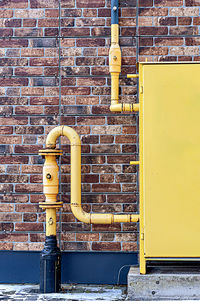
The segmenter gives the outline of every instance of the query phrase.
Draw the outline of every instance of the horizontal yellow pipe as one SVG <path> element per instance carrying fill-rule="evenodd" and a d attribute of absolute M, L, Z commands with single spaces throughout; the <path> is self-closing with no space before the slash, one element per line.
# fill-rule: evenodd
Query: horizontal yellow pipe
<path fill-rule="evenodd" d="M 130 161 L 130 165 L 139 165 L 140 163 L 140 161 Z"/>
<path fill-rule="evenodd" d="M 139 78 L 139 74 L 127 74 L 127 78 Z"/>
<path fill-rule="evenodd" d="M 79 137 L 75 130 L 67 126 L 60 126 L 55 128 L 48 134 L 46 142 L 46 147 L 52 148 L 56 148 L 56 141 L 58 137 L 63 135 L 67 137 L 70 141 L 71 145 L 71 208 L 72 212 L 76 218 L 82 222 L 86 223 L 97 224 L 110 224 L 116 222 L 135 222 L 139 221 L 139 215 L 127 214 L 118 215 L 110 214 L 91 214 L 84 211 L 81 206 L 81 142 Z"/>
<path fill-rule="evenodd" d="M 139 104 L 129 104 L 123 103 L 122 104 L 114 103 L 113 105 L 111 101 L 110 111 L 115 112 L 135 112 L 139 111 Z"/>

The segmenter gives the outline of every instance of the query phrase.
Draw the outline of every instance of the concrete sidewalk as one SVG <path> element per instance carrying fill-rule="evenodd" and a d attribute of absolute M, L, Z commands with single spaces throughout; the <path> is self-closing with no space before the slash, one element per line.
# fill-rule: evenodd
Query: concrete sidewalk
<path fill-rule="evenodd" d="M 95 286 L 97 285 L 62 285 L 62 292 L 58 294 L 39 294 L 39 285 L 14 285 L 0 284 L 0 301 L 12 300 L 23 301 L 42 301 L 55 300 L 62 301 L 66 300 L 71 301 L 87 301 L 91 300 L 93 301 L 97 300 L 114 301 L 120 301 L 126 299 L 126 286 L 121 286 L 101 285 Z"/>

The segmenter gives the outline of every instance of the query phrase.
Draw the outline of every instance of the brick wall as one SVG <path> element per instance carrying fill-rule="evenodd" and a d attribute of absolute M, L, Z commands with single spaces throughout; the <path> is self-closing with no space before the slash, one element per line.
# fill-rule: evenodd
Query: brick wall
<path fill-rule="evenodd" d="M 138 196 L 136 167 L 129 165 L 130 160 L 137 160 L 138 146 L 137 147 L 138 114 L 113 114 L 109 112 L 110 96 L 110 78 L 108 70 L 108 56 L 110 40 L 110 0 L 104 0 L 12 0 L 0 1 L 0 38 L 1 42 L 0 55 L 0 164 L 0 202 L 0 250 L 42 250 L 45 233 L 44 214 L 37 204 L 44 199 L 42 192 L 42 172 L 43 160 L 38 154 L 38 150 L 44 147 L 46 135 L 54 127 L 61 124 L 73 127 L 81 135 L 82 145 L 82 200 L 84 209 L 89 212 L 129 212 L 137 212 L 137 204 Z M 199 60 L 199 47 L 200 43 L 199 30 L 200 21 L 199 12 L 200 0 L 140 0 L 138 9 L 135 0 L 120 0 L 120 43 L 122 51 L 122 71 L 120 79 L 120 101 L 137 102 L 136 79 L 126 79 L 126 74 L 136 72 L 136 61 L 168 61 Z M 137 228 L 136 224 L 88 225 L 76 221 L 71 212 L 69 203 L 70 177 L 70 165 L 69 142 L 66 138 L 59 142 L 65 152 L 60 163 L 62 183 L 60 189 L 60 199 L 64 201 L 64 206 L 58 217 L 59 242 L 62 250 L 99 251 L 137 251 Z"/>

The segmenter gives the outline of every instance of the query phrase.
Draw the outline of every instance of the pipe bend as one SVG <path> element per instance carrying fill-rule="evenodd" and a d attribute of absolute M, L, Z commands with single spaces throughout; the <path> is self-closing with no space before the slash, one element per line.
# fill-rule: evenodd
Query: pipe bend
<path fill-rule="evenodd" d="M 46 147 L 49 148 L 55 148 L 56 146 L 56 141 L 59 137 L 64 135 L 65 136 L 70 140 L 70 144 L 73 145 L 80 145 L 81 143 L 79 136 L 76 132 L 75 130 L 70 127 L 66 126 L 58 126 L 56 127 L 50 131 L 50 132 L 47 136 L 46 143 Z"/>
<path fill-rule="evenodd" d="M 53 150 L 56 146 L 56 141 L 62 134 L 62 130 L 63 126 L 58 126 L 56 127 L 50 131 L 48 135 L 47 134 L 46 143 L 46 147 L 48 148 L 52 148 Z"/>
<path fill-rule="evenodd" d="M 48 148 L 56 148 L 56 141 L 59 136 L 66 136 L 70 140 L 71 148 L 71 208 L 72 212 L 77 219 L 82 222 L 90 224 L 111 224 L 117 222 L 137 222 L 139 219 L 139 215 L 130 215 L 124 214 L 120 215 L 106 214 L 97 213 L 93 214 L 88 213 L 83 210 L 81 204 L 81 142 L 79 136 L 74 129 L 67 126 L 59 126 L 51 130 L 47 137 L 46 144 Z"/>

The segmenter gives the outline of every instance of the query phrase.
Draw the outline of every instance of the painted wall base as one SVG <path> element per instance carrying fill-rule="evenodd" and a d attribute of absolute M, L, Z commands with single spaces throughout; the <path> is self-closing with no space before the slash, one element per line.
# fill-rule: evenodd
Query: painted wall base
<path fill-rule="evenodd" d="M 61 266 L 62 270 L 61 273 L 62 283 L 91 284 L 127 284 L 127 274 L 131 265 L 138 265 L 138 253 L 102 252 L 62 252 L 62 262 Z M 40 252 L 32 251 L 0 251 L 0 283 L 27 283 L 38 284 L 40 275 Z"/>

